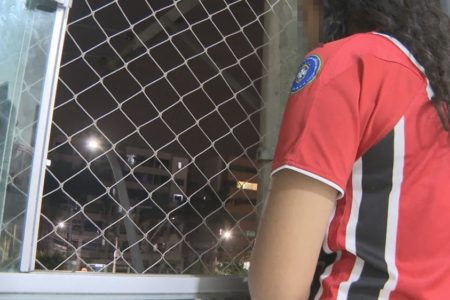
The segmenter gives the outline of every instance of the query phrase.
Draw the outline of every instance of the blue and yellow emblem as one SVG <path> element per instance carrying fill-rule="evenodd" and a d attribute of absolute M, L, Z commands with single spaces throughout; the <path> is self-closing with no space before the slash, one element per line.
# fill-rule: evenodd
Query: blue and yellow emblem
<path fill-rule="evenodd" d="M 322 62 L 321 58 L 317 55 L 313 55 L 306 58 L 303 63 L 299 68 L 298 72 L 296 76 L 291 89 L 291 94 L 299 91 L 312 82 L 316 79 L 320 71 L 322 66 Z"/>

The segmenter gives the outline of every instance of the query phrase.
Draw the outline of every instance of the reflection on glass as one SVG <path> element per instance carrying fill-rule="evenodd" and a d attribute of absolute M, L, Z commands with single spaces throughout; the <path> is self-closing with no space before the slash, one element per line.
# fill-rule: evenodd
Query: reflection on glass
<path fill-rule="evenodd" d="M 0 271 L 11 270 L 18 270 L 24 226 L 24 220 L 29 183 L 38 112 L 41 99 L 42 86 L 44 77 L 51 32 L 53 28 L 53 13 L 36 10 L 32 10 L 26 7 L 36 1 L 14 0 L 2 0 L 0 4 L 0 35 L 2 39 L 0 47 L 0 193 Z"/>

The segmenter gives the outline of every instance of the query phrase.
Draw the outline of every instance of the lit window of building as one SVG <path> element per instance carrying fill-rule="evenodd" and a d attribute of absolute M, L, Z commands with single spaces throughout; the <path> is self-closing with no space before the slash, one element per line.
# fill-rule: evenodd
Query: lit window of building
<path fill-rule="evenodd" d="M 258 185 L 257 183 L 242 181 L 238 181 L 237 184 L 237 188 L 239 189 L 248 190 L 257 191 Z"/>

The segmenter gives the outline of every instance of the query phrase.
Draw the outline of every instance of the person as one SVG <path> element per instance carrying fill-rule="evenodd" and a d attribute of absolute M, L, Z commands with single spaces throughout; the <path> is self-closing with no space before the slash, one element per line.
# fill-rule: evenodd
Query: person
<path fill-rule="evenodd" d="M 437 0 L 329 0 L 324 2 L 324 44 L 307 55 L 294 80 L 281 128 L 273 164 L 272 182 L 253 250 L 249 275 L 250 292 L 253 300 L 272 299 L 358 299 L 450 299 L 450 137 L 449 132 L 450 66 L 450 20 L 440 9 Z M 311 282 L 322 243 L 324 252 L 336 254 L 336 258 L 321 275 L 319 292 L 309 296 Z"/>

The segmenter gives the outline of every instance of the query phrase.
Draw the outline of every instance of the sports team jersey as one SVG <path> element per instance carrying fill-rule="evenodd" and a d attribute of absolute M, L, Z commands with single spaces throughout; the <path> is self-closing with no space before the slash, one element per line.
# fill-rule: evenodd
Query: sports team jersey
<path fill-rule="evenodd" d="M 422 68 L 404 46 L 394 38 L 374 33 L 354 35 L 325 45 L 311 52 L 301 67 L 294 82 L 282 125 L 273 165 L 273 173 L 288 169 L 304 174 L 330 185 L 338 191 L 339 199 L 324 242 L 324 251 L 336 253 L 336 261 L 326 269 L 321 278 L 321 287 L 315 299 L 450 299 L 450 134 L 444 130 L 437 113 L 430 99 L 434 95 Z"/>

